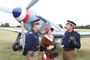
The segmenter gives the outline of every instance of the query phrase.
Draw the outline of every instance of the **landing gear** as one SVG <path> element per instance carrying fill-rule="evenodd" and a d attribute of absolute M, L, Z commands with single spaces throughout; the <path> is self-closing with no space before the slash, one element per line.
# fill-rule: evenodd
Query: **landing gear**
<path fill-rule="evenodd" d="M 12 48 L 14 51 L 18 51 L 18 50 L 22 49 L 22 45 L 21 47 L 20 45 L 21 33 L 19 33 L 15 42 L 14 44 L 13 42 Z"/>
<path fill-rule="evenodd" d="M 14 51 L 18 51 L 18 50 L 22 49 L 22 45 L 21 47 L 19 43 L 13 43 L 12 47 Z"/>

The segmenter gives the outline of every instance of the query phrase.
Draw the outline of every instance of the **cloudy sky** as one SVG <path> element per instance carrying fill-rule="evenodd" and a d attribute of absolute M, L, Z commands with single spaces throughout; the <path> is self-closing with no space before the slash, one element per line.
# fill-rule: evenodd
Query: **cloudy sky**
<path fill-rule="evenodd" d="M 86 25 L 90 24 L 90 0 L 38 0 L 40 1 L 31 8 L 33 10 L 42 16 L 43 16 L 47 19 L 48 19 L 54 23 L 57 24 L 65 24 L 67 20 L 72 20 L 73 21 L 78 25 Z M 16 7 L 25 7 L 29 4 L 30 0 L 22 0 L 24 1 L 20 0 L 0 0 L 0 7 L 5 7 L 11 9 L 15 8 Z M 8 13 L 7 13 L 0 11 L 0 24 L 8 22 L 6 23 L 8 23 L 13 26 L 14 25 L 21 25 L 13 18 L 12 14 Z"/>

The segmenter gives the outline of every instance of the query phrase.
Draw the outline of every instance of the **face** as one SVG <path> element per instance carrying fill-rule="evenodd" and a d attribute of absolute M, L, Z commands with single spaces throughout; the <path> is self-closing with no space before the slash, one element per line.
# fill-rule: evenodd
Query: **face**
<path fill-rule="evenodd" d="M 41 27 L 39 23 L 38 25 L 36 25 L 34 26 L 37 31 L 40 30 L 40 26 Z"/>
<path fill-rule="evenodd" d="M 50 28 L 47 34 L 51 34 L 52 32 Z"/>
<path fill-rule="evenodd" d="M 65 28 L 68 32 L 69 31 L 74 27 L 69 24 L 66 24 Z"/>

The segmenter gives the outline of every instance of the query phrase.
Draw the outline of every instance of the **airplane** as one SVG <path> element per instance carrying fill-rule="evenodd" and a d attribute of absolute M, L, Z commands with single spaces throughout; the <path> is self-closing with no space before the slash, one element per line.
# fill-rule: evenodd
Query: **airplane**
<path fill-rule="evenodd" d="M 35 12 L 30 9 L 32 6 L 36 4 L 39 0 L 31 0 L 27 7 L 25 8 L 17 7 L 12 10 L 9 9 L 4 7 L 0 7 L 0 10 L 7 13 L 11 13 L 13 16 L 17 21 L 18 22 L 21 24 L 22 28 L 22 30 L 17 30 L 4 28 L 0 28 L 1 29 L 10 31 L 18 33 L 17 37 L 15 41 L 12 46 L 12 49 L 15 51 L 19 51 L 17 50 L 22 49 L 23 50 L 25 43 L 25 35 L 27 32 L 31 27 L 30 22 L 36 19 L 40 19 L 40 23 L 41 27 L 39 31 L 38 30 L 39 37 L 43 35 L 44 33 L 45 26 L 46 27 L 53 27 L 54 29 L 53 33 L 51 34 L 54 35 L 55 39 L 56 42 L 59 43 L 60 43 L 61 39 L 60 41 L 60 38 L 63 38 L 65 30 L 63 25 L 63 28 L 62 28 L 57 25 L 53 23 L 49 20 L 41 16 Z M 86 33 L 80 33 L 81 36 L 90 36 L 90 32 Z M 22 46 L 20 46 L 20 40 L 22 37 Z M 23 30 L 26 29 L 26 31 Z"/>

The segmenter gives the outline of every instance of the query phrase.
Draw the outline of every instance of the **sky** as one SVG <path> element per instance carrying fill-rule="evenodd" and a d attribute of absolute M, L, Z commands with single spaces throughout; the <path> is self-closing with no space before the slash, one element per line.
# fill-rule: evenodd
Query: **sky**
<path fill-rule="evenodd" d="M 34 10 L 36 12 L 40 15 L 44 17 L 49 20 L 55 24 L 65 24 L 67 20 L 69 20 L 73 21 L 78 25 L 86 25 L 90 24 L 90 1 L 88 0 L 39 0 L 38 3 L 37 3 L 31 8 L 30 9 Z M 20 0 L 0 0 L 0 7 L 5 7 L 11 9 L 11 10 L 16 7 L 24 7 L 24 8 L 28 5 L 31 0 L 22 0 L 24 1 Z M 20 25 L 21 24 L 17 22 L 12 15 L 13 14 L 7 13 L 0 11 L 0 24 L 4 23 L 8 23 L 12 26 Z"/>

